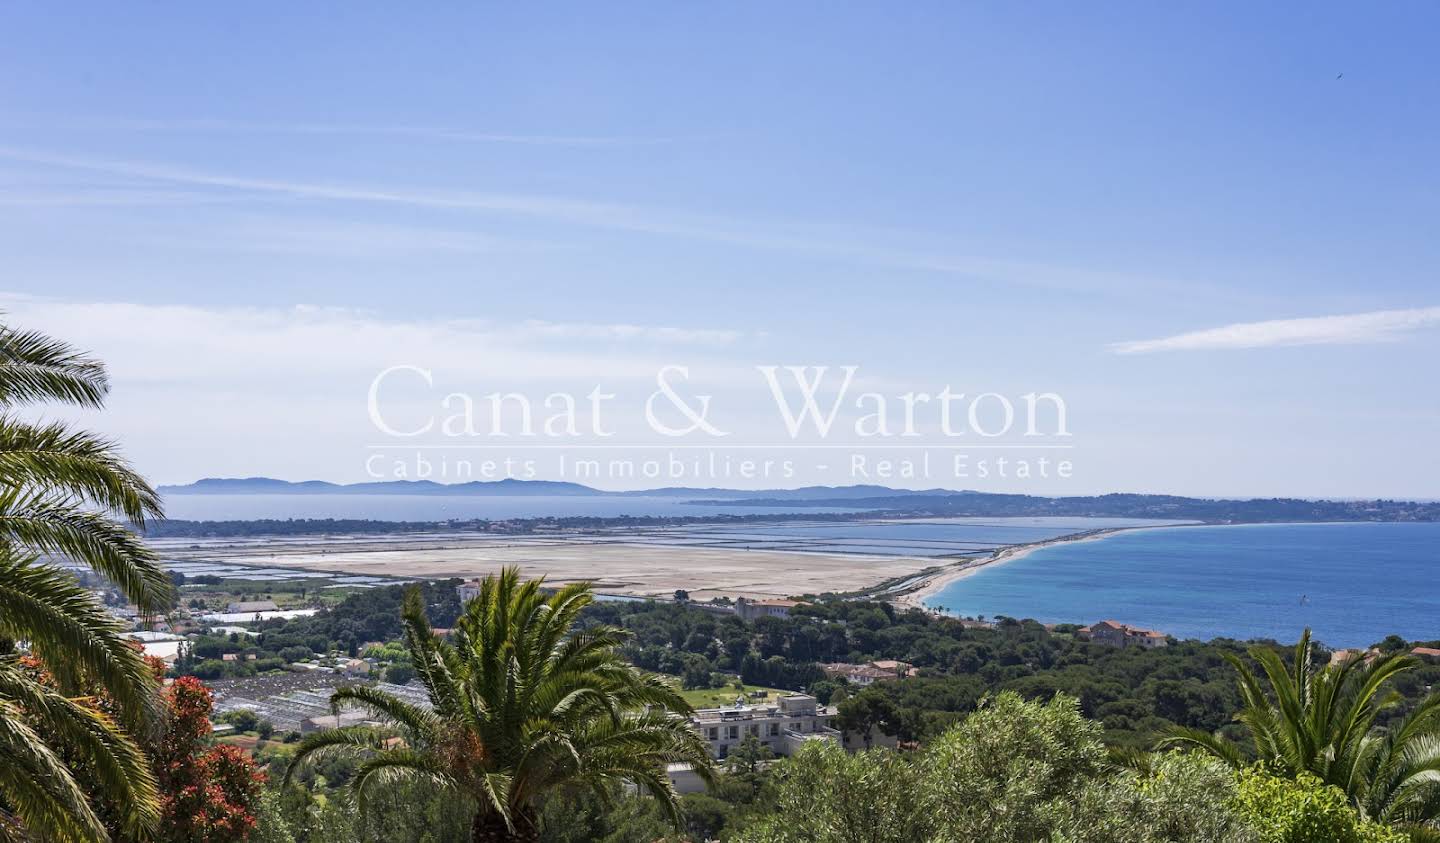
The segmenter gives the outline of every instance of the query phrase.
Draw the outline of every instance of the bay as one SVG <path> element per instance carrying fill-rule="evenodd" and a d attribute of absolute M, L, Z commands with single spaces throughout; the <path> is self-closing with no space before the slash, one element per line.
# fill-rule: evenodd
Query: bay
<path fill-rule="evenodd" d="M 1091 623 L 1105 618 L 1163 631 L 1180 638 L 1268 638 L 1293 643 L 1307 626 L 1330 647 L 1366 646 L 1394 633 L 1415 641 L 1440 638 L 1440 523 L 1343 523 L 1171 527 L 1120 532 L 1098 540 L 1070 542 L 1039 548 L 1011 562 L 987 566 L 951 584 L 925 602 L 955 614 L 1032 618 L 1044 622 Z"/>

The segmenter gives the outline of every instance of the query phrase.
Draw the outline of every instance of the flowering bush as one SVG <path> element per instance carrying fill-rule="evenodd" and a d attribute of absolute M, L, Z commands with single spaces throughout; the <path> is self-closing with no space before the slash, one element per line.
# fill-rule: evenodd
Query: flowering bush
<path fill-rule="evenodd" d="M 165 692 L 166 711 L 163 733 L 153 751 L 154 766 L 162 796 L 162 840 L 168 843 L 236 843 L 246 840 L 255 823 L 254 810 L 265 776 L 239 749 L 229 745 L 205 746 L 211 731 L 210 715 L 214 704 L 209 689 L 194 677 L 180 677 Z"/>

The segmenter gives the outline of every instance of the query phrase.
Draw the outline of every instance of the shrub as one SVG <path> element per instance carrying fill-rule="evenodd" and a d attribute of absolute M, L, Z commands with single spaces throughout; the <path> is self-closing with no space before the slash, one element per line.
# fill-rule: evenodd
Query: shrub
<path fill-rule="evenodd" d="M 1316 840 L 1331 843 L 1401 843 L 1409 838 L 1395 829 L 1363 821 L 1349 804 L 1344 792 L 1333 786 L 1327 786 L 1316 776 L 1304 772 L 1295 779 L 1273 777 L 1258 767 L 1240 773 L 1235 804 L 1239 812 L 1255 830 L 1259 843 L 1311 843 Z"/>
<path fill-rule="evenodd" d="M 385 672 L 385 679 L 387 682 L 399 685 L 403 685 L 411 681 L 415 675 L 415 668 L 407 661 L 403 662 L 398 662 L 389 666 Z"/>
<path fill-rule="evenodd" d="M 1112 766 L 1099 739 L 1100 726 L 1080 715 L 1077 701 L 1059 694 L 1048 703 L 1028 702 L 1007 692 L 946 732 L 924 751 L 913 757 L 882 749 L 850 755 L 836 745 L 811 743 L 777 767 L 776 805 L 768 818 L 738 837 L 748 843 L 893 843 L 919 841 L 926 843 L 1145 843 L 1259 843 L 1235 810 L 1236 778 L 1223 764 L 1203 756 L 1175 753 L 1152 757 L 1143 772 L 1119 771 Z"/>
<path fill-rule="evenodd" d="M 255 730 L 261 721 L 255 711 L 248 709 L 236 709 L 222 713 L 217 719 L 224 723 L 231 724 L 237 731 L 248 731 Z"/>

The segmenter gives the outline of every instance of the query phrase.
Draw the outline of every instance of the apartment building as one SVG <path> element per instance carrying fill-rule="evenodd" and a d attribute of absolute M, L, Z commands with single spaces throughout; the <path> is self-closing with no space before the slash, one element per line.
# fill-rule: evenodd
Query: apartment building
<path fill-rule="evenodd" d="M 807 741 L 821 740 L 839 742 L 842 734 L 830 725 L 836 714 L 835 709 L 819 706 L 815 698 L 809 695 L 796 694 L 780 697 L 775 703 L 697 710 L 690 723 L 710 745 L 713 758 L 724 759 L 748 736 L 754 736 L 778 756 L 790 755 Z"/>

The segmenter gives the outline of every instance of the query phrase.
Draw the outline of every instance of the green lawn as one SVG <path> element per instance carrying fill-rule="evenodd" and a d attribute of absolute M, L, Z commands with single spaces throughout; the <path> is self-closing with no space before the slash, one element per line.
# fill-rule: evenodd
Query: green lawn
<path fill-rule="evenodd" d="M 332 607 L 342 602 L 345 598 L 369 589 L 359 588 L 341 587 L 335 588 L 317 589 L 318 600 L 323 607 Z"/>
<path fill-rule="evenodd" d="M 737 689 L 731 684 L 727 683 L 725 687 L 717 689 L 700 689 L 681 691 L 681 696 L 694 708 L 705 708 L 728 707 L 734 704 L 736 697 L 743 693 L 749 702 L 772 702 L 780 696 L 793 692 L 753 685 L 745 685 L 743 692 Z M 750 695 L 757 691 L 768 691 L 768 696 L 762 699 L 754 699 Z"/>

